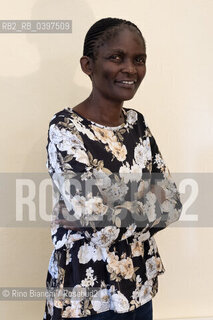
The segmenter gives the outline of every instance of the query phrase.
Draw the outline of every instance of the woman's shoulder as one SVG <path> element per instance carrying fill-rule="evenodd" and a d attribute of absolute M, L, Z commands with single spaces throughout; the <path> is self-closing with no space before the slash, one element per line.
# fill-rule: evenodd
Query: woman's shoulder
<path fill-rule="evenodd" d="M 54 114 L 53 115 L 49 122 L 50 126 L 52 124 L 58 124 L 59 122 L 63 122 L 65 118 L 67 118 L 71 117 L 71 114 L 69 110 L 69 107 L 64 107 L 66 108 L 61 109 Z"/>
<path fill-rule="evenodd" d="M 144 116 L 141 112 L 136 109 L 133 108 L 123 107 L 123 109 L 126 113 L 128 119 L 132 118 L 137 119 L 138 123 L 141 124 L 141 122 L 145 125 L 146 125 L 145 121 Z"/>
<path fill-rule="evenodd" d="M 135 113 L 141 116 L 143 116 L 143 114 L 141 112 L 134 108 L 126 107 L 122 107 L 125 111 L 129 113 L 130 112 Z"/>
<path fill-rule="evenodd" d="M 65 107 L 63 108 L 62 108 L 58 111 L 54 113 L 52 117 L 50 118 L 49 123 L 49 127 L 53 125 L 55 125 L 61 127 L 67 127 L 67 124 L 71 122 L 74 118 L 74 116 L 69 107 Z"/>

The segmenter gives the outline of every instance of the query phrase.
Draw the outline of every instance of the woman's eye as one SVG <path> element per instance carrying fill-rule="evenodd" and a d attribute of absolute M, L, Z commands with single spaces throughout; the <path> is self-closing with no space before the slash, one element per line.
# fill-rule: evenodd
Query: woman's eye
<path fill-rule="evenodd" d="M 113 60 L 117 62 L 120 62 L 122 60 L 122 56 L 117 54 L 113 54 L 115 55 L 111 55 L 109 59 Z M 136 60 L 137 63 L 140 64 L 145 64 L 145 62 L 146 62 L 144 57 L 137 57 Z"/>
<path fill-rule="evenodd" d="M 138 57 L 140 58 L 136 58 L 136 61 L 141 64 L 145 64 L 145 58 L 143 57 Z"/>
<path fill-rule="evenodd" d="M 109 58 L 117 61 L 119 61 L 121 57 L 118 55 L 113 55 Z"/>

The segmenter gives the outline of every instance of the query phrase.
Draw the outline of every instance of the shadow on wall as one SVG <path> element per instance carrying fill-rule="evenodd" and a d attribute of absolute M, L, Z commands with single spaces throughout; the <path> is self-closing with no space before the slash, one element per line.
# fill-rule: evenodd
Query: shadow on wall
<path fill-rule="evenodd" d="M 6 57 L 5 63 L 9 65 L 4 68 L 4 76 L 0 77 L 1 95 L 4 102 L 3 115 L 4 119 L 10 118 L 10 130 L 8 130 L 8 122 L 4 120 L 2 130 L 7 130 L 8 134 L 8 143 L 4 151 L 6 156 L 3 165 L 2 171 L 25 172 L 42 172 L 46 171 L 46 148 L 48 124 L 54 113 L 62 109 L 67 106 L 73 106 L 87 97 L 90 91 L 79 83 L 73 81 L 76 72 L 80 65 L 79 59 L 83 54 L 83 43 L 85 35 L 88 29 L 95 21 L 94 15 L 86 0 L 64 0 L 60 1 L 54 0 L 38 0 L 32 9 L 31 17 L 25 19 L 40 20 L 61 19 L 72 20 L 72 33 L 66 33 L 54 34 L 49 33 L 43 34 L 35 33 L 7 35 L 7 45 L 5 53 Z M 19 45 L 13 49 L 14 44 L 10 43 L 14 36 Z M 82 71 L 82 77 L 87 77 L 85 76 Z M 13 60 L 14 65 L 10 65 Z M 88 77 L 88 86 L 90 81 Z"/>

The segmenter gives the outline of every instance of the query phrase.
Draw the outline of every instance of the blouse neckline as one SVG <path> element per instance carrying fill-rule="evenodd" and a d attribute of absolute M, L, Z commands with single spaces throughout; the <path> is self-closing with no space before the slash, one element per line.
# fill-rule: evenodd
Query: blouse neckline
<path fill-rule="evenodd" d="M 100 128 L 106 129 L 117 130 L 122 128 L 126 125 L 127 121 L 127 113 L 126 111 L 122 106 L 121 111 L 123 112 L 124 118 L 124 122 L 121 124 L 117 126 L 106 126 L 93 121 L 89 119 L 84 117 L 74 110 L 73 109 L 72 107 L 68 107 L 67 109 L 72 113 L 74 113 L 79 117 L 88 122 L 89 122 L 94 125 Z"/>

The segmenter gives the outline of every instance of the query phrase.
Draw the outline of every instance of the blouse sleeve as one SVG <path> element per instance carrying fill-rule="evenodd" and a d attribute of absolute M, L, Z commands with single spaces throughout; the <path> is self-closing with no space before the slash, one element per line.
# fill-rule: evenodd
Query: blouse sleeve
<path fill-rule="evenodd" d="M 151 149 L 151 154 L 152 160 L 151 169 L 150 192 L 147 193 L 146 197 L 145 208 L 148 212 L 149 224 L 149 231 L 151 236 L 155 234 L 159 231 L 165 228 L 176 221 L 179 220 L 182 208 L 182 204 L 180 198 L 180 194 L 168 168 L 165 163 L 162 156 L 155 139 L 152 134 L 149 128 L 146 125 L 146 134 L 149 138 Z"/>
<path fill-rule="evenodd" d="M 88 223 L 85 219 L 88 215 L 92 224 L 94 210 L 98 210 L 102 213 L 106 212 L 107 206 L 103 204 L 103 199 L 97 195 L 98 189 L 95 185 L 92 186 L 93 196 L 96 192 L 97 197 L 92 197 L 90 189 L 88 187 L 93 183 L 87 183 L 87 191 L 85 187 L 87 181 L 92 180 L 92 167 L 90 163 L 89 154 L 86 149 L 81 136 L 76 127 L 71 123 L 66 123 L 66 118 L 57 116 L 52 119 L 50 123 L 48 132 L 47 155 L 47 161 L 46 165 L 52 180 L 53 188 L 53 210 L 51 226 L 52 241 L 56 249 L 58 249 L 65 245 L 67 246 L 69 242 L 84 238 L 84 233 L 86 229 L 91 227 L 87 227 Z M 53 221 L 56 219 L 65 219 L 77 223 L 82 227 L 81 231 L 66 229 Z"/>

